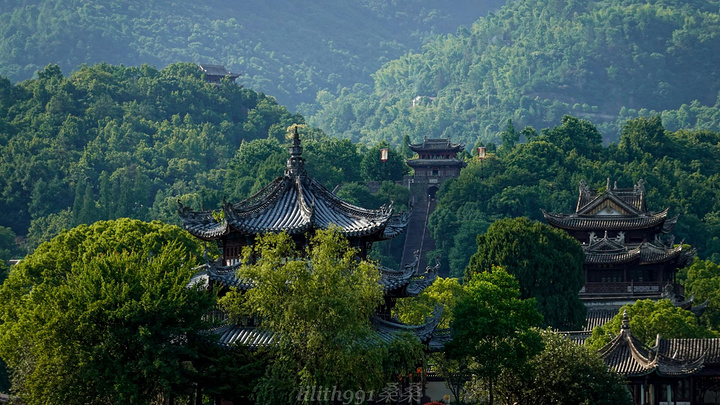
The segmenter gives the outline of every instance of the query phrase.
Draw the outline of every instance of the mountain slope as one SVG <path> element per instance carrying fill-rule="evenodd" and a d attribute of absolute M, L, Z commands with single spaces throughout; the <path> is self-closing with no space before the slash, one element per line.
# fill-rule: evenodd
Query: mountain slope
<path fill-rule="evenodd" d="M 656 1 L 634 0 L 553 1 L 517 0 L 509 3 L 496 13 L 480 19 L 469 29 L 460 28 L 456 34 L 434 39 L 425 45 L 419 54 L 411 53 L 390 62 L 373 74 L 374 88 L 359 86 L 346 90 L 338 97 L 323 93 L 318 98 L 319 108 L 305 112 L 310 122 L 335 135 L 371 142 L 385 140 L 398 144 L 405 134 L 417 139 L 423 136 L 450 137 L 472 144 L 478 139 L 495 140 L 509 118 L 519 126 L 545 127 L 556 124 L 563 114 L 571 113 L 597 122 L 607 139 L 616 140 L 619 131 L 615 120 L 622 108 L 649 112 L 673 109 L 696 100 L 703 104 L 713 105 L 720 89 L 720 72 L 717 68 L 720 57 L 720 2 L 716 0 L 668 0 Z"/>
<path fill-rule="evenodd" d="M 50 63 L 59 64 L 65 74 L 84 63 L 93 64 L 101 62 L 129 65 L 149 64 L 161 67 L 178 61 L 220 63 L 244 75 L 238 80 L 247 86 L 274 96 L 281 102 L 292 107 L 300 102 L 313 100 L 318 90 L 350 85 L 356 82 L 369 82 L 370 74 L 385 62 L 419 46 L 424 38 L 434 33 L 452 32 L 461 24 L 468 24 L 491 9 L 502 4 L 502 0 L 488 0 L 481 2 L 462 0 L 452 2 L 411 0 L 308 1 L 274 0 L 258 2 L 231 2 L 216 0 L 197 2 L 186 0 L 159 1 L 61 0 L 0 0 L 0 73 L 14 81 L 30 78 L 34 72 Z"/>

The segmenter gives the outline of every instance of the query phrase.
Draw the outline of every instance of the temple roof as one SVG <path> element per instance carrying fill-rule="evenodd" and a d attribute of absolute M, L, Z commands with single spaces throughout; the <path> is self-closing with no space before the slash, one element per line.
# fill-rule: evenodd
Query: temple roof
<path fill-rule="evenodd" d="M 241 75 L 240 74 L 232 73 L 227 70 L 224 65 L 204 64 L 198 64 L 200 69 L 206 76 L 211 77 L 227 77 L 233 80 Z"/>
<path fill-rule="evenodd" d="M 668 351 L 661 350 L 662 342 L 659 336 L 654 347 L 648 347 L 633 336 L 630 330 L 627 312 L 624 312 L 620 333 L 602 348 L 598 352 L 600 356 L 612 370 L 626 377 L 637 377 L 655 373 L 660 376 L 677 377 L 689 376 L 701 370 L 706 360 L 706 350 L 689 350 L 687 357 L 683 358 L 672 355 L 668 355 Z M 704 344 L 695 344 L 687 346 L 702 349 Z"/>
<path fill-rule="evenodd" d="M 321 183 L 306 175 L 300 142 L 296 129 L 294 135 L 286 170 L 284 176 L 277 178 L 256 194 L 243 201 L 233 204 L 223 202 L 222 217 L 212 211 L 194 211 L 179 203 L 179 212 L 184 228 L 197 237 L 204 240 L 214 240 L 233 232 L 248 235 L 254 235 L 262 233 L 287 231 L 290 235 L 302 234 L 313 229 L 324 229 L 334 225 L 339 227 L 342 234 L 348 237 L 369 237 L 375 240 L 391 239 L 406 230 L 409 219 L 409 212 L 394 215 L 392 204 L 375 210 L 362 208 L 343 201 L 328 190 Z"/>
<path fill-rule="evenodd" d="M 439 267 L 439 262 L 433 267 L 427 267 L 423 273 L 419 268 L 419 257 L 416 252 L 415 260 L 411 263 L 398 270 L 382 266 L 376 267 L 380 273 L 379 283 L 387 293 L 391 293 L 396 297 L 403 297 L 416 296 L 435 281 Z M 217 263 L 207 263 L 197 268 L 188 285 L 197 288 L 209 288 L 214 284 L 228 288 L 236 288 L 243 291 L 256 287 L 255 281 L 236 275 L 240 265 L 222 266 Z"/>
<path fill-rule="evenodd" d="M 561 214 L 549 213 L 543 210 L 542 212 L 548 224 L 562 229 L 571 230 L 603 230 L 622 231 L 652 228 L 656 226 L 662 226 L 662 232 L 667 233 L 671 231 L 677 221 L 678 215 L 667 221 L 668 208 L 658 213 L 648 213 L 635 216 L 615 215 L 603 215 L 587 216 L 575 214 Z"/>
<path fill-rule="evenodd" d="M 426 318 L 424 323 L 420 325 L 408 325 L 393 321 L 385 320 L 376 315 L 372 319 L 373 325 L 383 340 L 390 341 L 398 334 L 404 332 L 410 332 L 414 334 L 419 338 L 421 342 L 426 343 L 430 341 L 441 319 L 443 307 L 439 305 L 435 310 L 432 316 Z"/>
<path fill-rule="evenodd" d="M 412 144 L 408 145 L 410 149 L 415 152 L 428 151 L 449 151 L 458 152 L 464 148 L 464 144 L 455 144 L 450 141 L 450 138 L 429 139 L 425 137 L 422 143 L 416 144 Z"/>
<path fill-rule="evenodd" d="M 244 346 L 254 349 L 272 344 L 275 339 L 275 334 L 261 327 L 237 325 L 233 323 L 229 323 L 203 332 L 214 336 L 220 345 L 229 348 L 240 346 Z M 392 321 L 383 320 L 377 316 L 373 316 L 371 320 L 373 327 L 376 331 L 380 339 L 386 342 L 390 342 L 396 338 L 399 333 L 405 332 L 409 332 L 417 336 L 420 341 L 424 343 L 430 342 L 433 338 L 434 333 L 441 318 L 442 312 L 441 306 L 435 310 L 433 315 L 425 318 L 425 323 L 418 325 L 408 325 Z M 436 345 L 444 343 L 443 337 L 439 337 L 435 342 Z"/>
<path fill-rule="evenodd" d="M 405 161 L 407 165 L 414 168 L 417 167 L 464 167 L 468 164 L 462 160 L 455 158 L 448 159 L 409 159 Z"/>
<path fill-rule="evenodd" d="M 683 250 L 682 244 L 673 247 L 669 247 L 659 243 L 644 242 L 639 244 L 632 244 L 626 245 L 622 243 L 616 238 L 608 238 L 606 233 L 605 238 L 592 240 L 592 236 L 590 245 L 582 245 L 585 252 L 585 264 L 619 264 L 635 262 L 641 265 L 667 262 L 673 260 L 678 260 L 678 265 L 683 266 L 689 263 L 695 255 L 695 249 Z"/>
<path fill-rule="evenodd" d="M 581 214 L 585 214 L 605 201 L 610 200 L 616 203 L 629 214 L 639 214 L 647 212 L 646 208 L 644 195 L 645 191 L 644 180 L 640 179 L 636 185 L 632 188 L 617 188 L 617 183 L 612 189 L 610 185 L 610 180 L 608 177 L 605 189 L 601 194 L 598 190 L 590 190 L 586 182 L 582 180 L 579 186 L 579 196 L 576 213 Z"/>

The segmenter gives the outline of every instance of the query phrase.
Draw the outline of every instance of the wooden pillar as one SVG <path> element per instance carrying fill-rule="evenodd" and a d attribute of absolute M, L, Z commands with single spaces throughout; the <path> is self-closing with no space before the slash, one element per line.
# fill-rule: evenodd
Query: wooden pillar
<path fill-rule="evenodd" d="M 643 382 L 641 386 L 640 395 L 640 404 L 638 405 L 645 405 L 645 383 Z"/>
<path fill-rule="evenodd" d="M 666 392 L 667 396 L 667 403 L 668 405 L 671 404 L 672 400 L 672 384 L 667 384 Z"/>

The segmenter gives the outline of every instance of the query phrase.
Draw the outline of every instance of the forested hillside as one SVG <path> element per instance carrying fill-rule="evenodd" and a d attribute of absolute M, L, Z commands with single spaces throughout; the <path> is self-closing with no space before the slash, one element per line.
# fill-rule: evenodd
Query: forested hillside
<path fill-rule="evenodd" d="M 385 140 L 398 145 L 405 134 L 415 138 L 449 136 L 473 146 L 477 139 L 495 141 L 509 118 L 520 128 L 527 125 L 542 128 L 556 124 L 563 115 L 569 113 L 595 122 L 607 140 L 617 140 L 624 119 L 661 113 L 669 129 L 684 127 L 719 128 L 718 103 L 720 50 L 720 0 L 596 0 L 584 1 L 562 0 L 514 0 L 499 11 L 480 19 L 468 29 L 461 27 L 456 34 L 436 38 L 428 42 L 420 53 L 411 53 L 390 62 L 373 74 L 374 86 L 359 85 L 342 90 L 339 95 L 321 92 L 317 99 L 318 109 L 307 108 L 304 112 L 310 123 L 324 129 L 327 133 L 365 142 Z"/>
<path fill-rule="evenodd" d="M 225 196 L 232 201 L 240 201 L 282 174 L 287 156 L 287 131 L 299 123 L 309 173 L 331 189 L 345 182 L 338 192 L 345 198 L 373 209 L 394 199 L 400 207 L 407 199 L 407 190 L 392 183 L 383 184 L 375 195 L 357 182 L 394 180 L 408 170 L 394 150 L 390 156 L 401 165 L 397 174 L 380 171 L 379 147 L 368 149 L 326 135 L 317 129 L 304 127 L 304 117 L 292 114 L 272 98 L 226 81 L 216 85 L 205 82 L 197 65 L 179 62 L 160 70 L 147 66 L 126 67 L 103 64 L 82 68 L 66 78 L 55 64 L 40 71 L 37 78 L 13 85 L 7 78 L 0 78 L 0 259 L 22 256 L 23 250 L 14 245 L 15 235 L 27 238 L 23 247 L 30 251 L 59 232 L 80 224 L 124 217 L 178 224 L 177 200 L 196 208 L 217 209 Z"/>
<path fill-rule="evenodd" d="M 202 2 L 183 0 L 166 1 L 54 0 L 0 0 L 0 74 L 16 81 L 30 78 L 34 72 L 51 63 L 58 64 L 66 75 L 82 64 L 108 63 L 138 66 L 146 63 L 160 68 L 173 62 L 218 63 L 244 75 L 238 80 L 249 87 L 276 97 L 283 104 L 292 108 L 300 102 L 314 100 L 317 91 L 370 81 L 370 74 L 379 68 L 383 62 L 399 57 L 410 49 L 417 49 L 425 38 L 432 34 L 452 32 L 461 24 L 468 24 L 504 2 L 500 0 L 471 1 L 411 0 L 301 1 L 285 0 L 239 2 L 213 0 Z"/>
<path fill-rule="evenodd" d="M 559 124 L 538 133 L 528 130 L 521 131 L 530 139 L 527 143 L 514 143 L 521 133 L 510 126 L 501 134 L 508 142 L 481 162 L 475 157 L 457 178 L 444 184 L 440 191 L 437 208 L 430 218 L 429 227 L 434 238 L 439 241 L 435 255 L 441 256 L 454 276 L 461 276 L 471 255 L 477 251 L 476 235 L 484 233 L 492 222 L 500 218 L 524 216 L 544 222 L 541 210 L 559 213 L 575 212 L 580 181 L 585 180 L 592 189 L 604 189 L 608 178 L 620 188 L 631 187 L 640 179 L 645 179 L 647 210 L 659 211 L 669 207 L 670 215 L 681 214 L 672 234 L 676 236 L 675 243 L 685 243 L 697 248 L 699 257 L 720 261 L 720 191 L 717 186 L 720 181 L 720 133 L 703 130 L 666 131 L 659 118 L 639 118 L 625 122 L 619 143 L 603 147 L 598 129 L 588 121 L 566 115 Z"/>

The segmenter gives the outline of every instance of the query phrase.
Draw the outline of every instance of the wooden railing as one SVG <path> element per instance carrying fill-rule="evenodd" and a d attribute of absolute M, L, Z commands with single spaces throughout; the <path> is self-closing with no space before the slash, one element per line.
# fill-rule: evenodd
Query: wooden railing
<path fill-rule="evenodd" d="M 579 294 L 660 294 L 663 290 L 664 286 L 667 282 L 595 282 L 587 282 Z"/>

